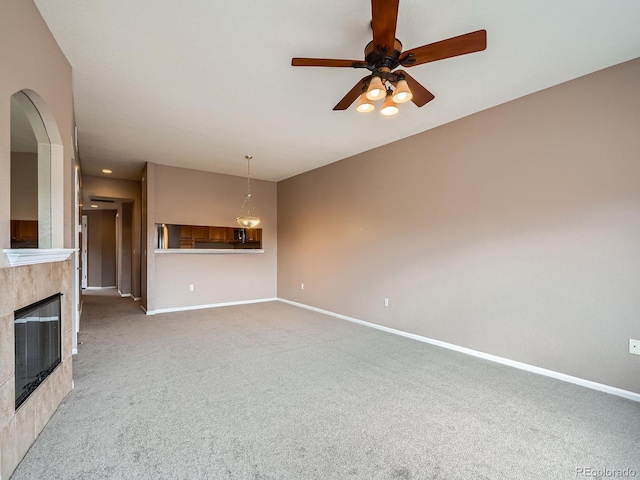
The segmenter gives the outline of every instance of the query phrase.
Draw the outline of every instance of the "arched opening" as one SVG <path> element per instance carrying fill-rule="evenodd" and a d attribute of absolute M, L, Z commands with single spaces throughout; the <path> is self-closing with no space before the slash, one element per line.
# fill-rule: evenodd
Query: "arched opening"
<path fill-rule="evenodd" d="M 62 144 L 57 126 L 43 101 L 34 91 L 22 90 L 11 96 L 11 206 L 11 249 L 30 248 L 49 249 L 62 247 L 63 227 L 62 221 L 63 189 L 61 174 L 63 161 Z"/>

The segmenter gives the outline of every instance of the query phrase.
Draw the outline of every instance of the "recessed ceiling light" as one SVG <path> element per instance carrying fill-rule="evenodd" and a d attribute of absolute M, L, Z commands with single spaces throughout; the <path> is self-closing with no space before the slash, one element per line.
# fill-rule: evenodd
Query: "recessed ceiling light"
<path fill-rule="evenodd" d="M 94 204 L 91 204 L 91 208 L 98 208 L 98 205 Z"/>
<path fill-rule="evenodd" d="M 112 172 L 112 170 L 108 169 L 102 169 L 102 172 L 106 174 L 111 174 Z"/>

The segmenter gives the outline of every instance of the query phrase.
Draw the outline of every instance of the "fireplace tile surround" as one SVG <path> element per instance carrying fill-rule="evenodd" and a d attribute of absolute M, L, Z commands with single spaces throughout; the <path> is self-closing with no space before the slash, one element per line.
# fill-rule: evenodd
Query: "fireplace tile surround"
<path fill-rule="evenodd" d="M 72 277 L 74 273 L 73 258 L 69 258 L 63 261 L 4 267 L 0 266 L 0 284 L 3 290 L 0 294 L 0 480 L 9 478 L 9 477 L 72 387 Z M 14 364 L 15 360 L 14 311 L 59 292 L 63 294 L 61 298 L 62 326 L 62 362 L 52 373 L 16 411 L 15 406 L 15 389 Z"/>

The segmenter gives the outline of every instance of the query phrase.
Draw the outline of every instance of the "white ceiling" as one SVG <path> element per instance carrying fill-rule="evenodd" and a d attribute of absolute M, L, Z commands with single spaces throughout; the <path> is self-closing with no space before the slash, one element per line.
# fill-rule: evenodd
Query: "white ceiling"
<path fill-rule="evenodd" d="M 364 46 L 372 39 L 370 0 L 329 0 L 323 1 L 277 0 L 218 1 L 214 0 L 34 0 L 73 68 L 75 106 L 83 173 L 98 176 L 102 168 L 112 168 L 114 177 L 136 179 L 145 161 L 236 175 L 246 174 L 245 154 L 253 154 L 252 177 L 277 181 L 414 134 L 531 93 L 640 56 L 640 0 L 541 0 L 535 1 L 494 0 L 401 0 L 396 34 L 406 50 L 476 30 L 487 29 L 488 45 L 485 51 L 410 68 L 409 73 L 435 95 L 436 99 L 422 108 L 404 104 L 396 117 L 356 113 L 354 106 L 341 113 L 331 109 L 366 72 L 354 69 L 290 67 L 292 56 L 362 59 Z"/>

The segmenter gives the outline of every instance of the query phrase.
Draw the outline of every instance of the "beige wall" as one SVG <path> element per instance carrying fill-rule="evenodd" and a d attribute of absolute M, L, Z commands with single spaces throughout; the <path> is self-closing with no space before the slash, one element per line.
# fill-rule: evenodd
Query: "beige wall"
<path fill-rule="evenodd" d="M 58 128 L 64 157 L 59 163 L 55 160 L 52 174 L 52 193 L 55 223 L 64 225 L 63 230 L 59 226 L 61 241 L 54 240 L 54 246 L 69 246 L 73 244 L 74 227 L 73 220 L 74 175 L 72 153 L 73 120 L 71 67 L 59 48 L 34 4 L 29 0 L 2 0 L 0 7 L 0 64 L 4 73 L 0 78 L 0 162 L 0 218 L 9 218 L 10 144 L 10 98 L 15 92 L 26 89 L 36 92 L 46 104 L 46 109 L 40 109 L 45 125 L 54 120 Z M 8 223 L 0 222 L 0 246 L 8 249 L 10 236 Z"/>
<path fill-rule="evenodd" d="M 116 286 L 116 210 L 102 210 L 100 211 L 85 211 L 83 212 L 87 217 L 87 287 L 112 287 Z"/>
<path fill-rule="evenodd" d="M 141 232 L 142 244 L 141 267 L 141 306 L 146 311 L 150 311 L 154 309 L 149 306 L 149 294 L 153 295 L 154 289 L 154 258 L 152 254 L 154 246 L 154 238 L 153 238 L 155 215 L 154 200 L 155 202 L 154 185 L 147 181 L 148 176 L 155 177 L 155 164 L 151 163 L 147 163 L 143 169 L 141 182 L 142 186 L 141 217 L 142 217 Z"/>
<path fill-rule="evenodd" d="M 5 254 L 0 255 L 0 478 L 7 479 L 71 387 L 71 323 L 73 291 L 71 287 L 71 276 L 74 269 L 72 260 L 61 262 L 15 267 L 10 267 Z M 73 169 L 71 144 L 73 125 L 71 68 L 31 0 L 1 0 L 0 5 L 0 114 L 0 248 L 10 248 L 10 97 L 17 91 L 27 89 L 35 92 L 43 102 L 40 112 L 46 125 L 56 124 L 61 141 L 52 148 L 57 154 L 62 149 L 62 156 L 53 155 L 52 188 L 54 235 L 54 246 L 72 247 L 73 243 Z M 56 292 L 63 292 L 63 362 L 18 411 L 14 411 L 14 354 L 13 311 Z"/>
<path fill-rule="evenodd" d="M 640 59 L 554 87 L 415 136 L 278 183 L 278 297 L 634 392 L 640 392 L 640 357 L 628 354 L 628 338 L 640 338 L 640 154 Z"/>
<path fill-rule="evenodd" d="M 276 296 L 277 237 L 276 186 L 274 182 L 251 180 L 254 205 L 258 215 L 262 216 L 263 242 L 264 253 L 229 254 L 182 254 L 160 253 L 151 254 L 149 260 L 148 298 L 146 306 L 149 311 L 272 298 Z M 148 251 L 153 252 L 153 224 L 160 223 L 223 226 L 236 226 L 234 219 L 239 213 L 246 191 L 246 178 L 151 164 L 147 166 L 147 181 L 152 194 L 148 196 Z M 194 284 L 194 292 L 189 291 L 189 284 Z"/>
<path fill-rule="evenodd" d="M 118 288 L 121 295 L 132 295 L 132 275 L 133 271 L 132 258 L 132 254 L 134 250 L 139 253 L 140 249 L 140 245 L 139 240 L 135 248 L 133 246 L 133 203 L 123 203 L 118 211 L 119 215 L 118 219 L 119 225 L 119 240 L 118 238 L 120 252 L 118 256 Z M 139 282 L 139 254 L 138 256 L 138 262 L 135 267 L 138 271 L 136 277 Z M 140 222 L 137 223 L 138 233 L 140 230 Z M 138 284 L 137 289 L 138 297 L 140 296 Z"/>

